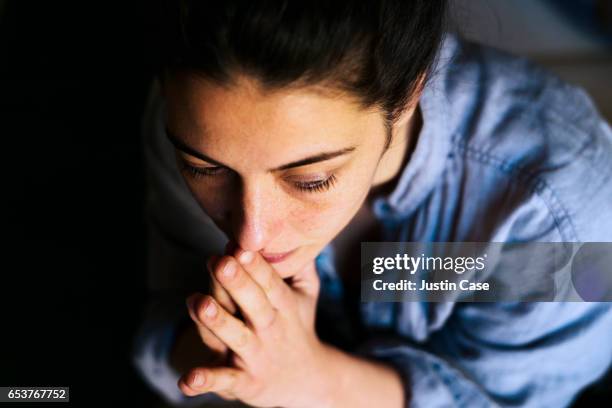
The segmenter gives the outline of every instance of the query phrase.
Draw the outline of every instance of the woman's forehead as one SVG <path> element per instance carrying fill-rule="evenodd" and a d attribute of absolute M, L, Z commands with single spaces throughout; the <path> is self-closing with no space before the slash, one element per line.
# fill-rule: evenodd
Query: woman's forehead
<path fill-rule="evenodd" d="M 356 141 L 365 129 L 373 130 L 377 128 L 381 119 L 378 112 L 363 110 L 350 97 L 332 96 L 306 88 L 291 88 L 274 91 L 265 91 L 251 81 L 245 80 L 227 87 L 196 79 L 184 78 L 175 84 L 168 83 L 166 93 L 169 125 L 177 135 L 192 143 L 217 144 L 221 142 L 226 146 L 230 140 L 245 147 L 257 145 L 284 144 L 311 146 L 319 151 L 324 145 L 328 148 L 343 146 L 349 141 Z"/>

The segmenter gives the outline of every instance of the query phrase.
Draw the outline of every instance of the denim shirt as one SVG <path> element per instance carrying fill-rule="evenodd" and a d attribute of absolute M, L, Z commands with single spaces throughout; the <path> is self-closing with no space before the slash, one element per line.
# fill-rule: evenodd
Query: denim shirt
<path fill-rule="evenodd" d="M 381 241 L 451 242 L 455 241 L 506 242 L 612 242 L 612 131 L 582 89 L 567 84 L 528 61 L 447 35 L 420 101 L 423 123 L 416 146 L 393 191 L 372 200 L 372 210 L 382 229 Z M 491 303 L 363 302 L 348 293 L 338 275 L 333 243 L 328 244 L 315 259 L 322 286 L 317 309 L 317 329 L 323 339 L 351 353 L 387 363 L 399 372 L 405 387 L 406 407 L 568 406 L 579 391 L 602 376 L 612 361 L 612 303 L 518 302 Z M 197 230 L 209 225 L 186 194 L 181 208 L 178 200 L 180 176 L 165 176 L 154 166 L 172 169 L 171 147 L 161 136 L 144 136 L 152 190 L 148 210 L 151 232 L 165 241 L 150 262 L 152 298 L 141 329 L 134 341 L 134 363 L 144 379 L 168 401 L 181 406 L 221 400 L 212 393 L 190 398 L 182 395 L 176 386 L 179 375 L 168 366 L 168 353 L 178 322 L 186 316 L 183 296 L 194 291 L 194 285 L 181 292 L 175 272 L 162 279 L 162 264 L 172 267 L 170 244 L 175 246 L 175 264 L 195 252 L 194 263 L 212 250 Z M 152 107 L 150 132 L 160 132 L 159 116 Z"/>

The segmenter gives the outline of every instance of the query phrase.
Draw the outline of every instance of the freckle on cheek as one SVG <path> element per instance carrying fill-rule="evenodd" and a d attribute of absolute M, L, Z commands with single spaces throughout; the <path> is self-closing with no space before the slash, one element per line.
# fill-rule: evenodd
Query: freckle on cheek
<path fill-rule="evenodd" d="M 307 233 L 320 230 L 328 219 L 320 214 L 316 214 L 309 217 L 300 217 L 295 224 L 300 231 Z"/>

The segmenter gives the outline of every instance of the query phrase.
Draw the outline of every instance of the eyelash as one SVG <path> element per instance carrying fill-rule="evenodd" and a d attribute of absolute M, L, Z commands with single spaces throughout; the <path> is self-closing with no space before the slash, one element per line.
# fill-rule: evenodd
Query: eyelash
<path fill-rule="evenodd" d="M 298 190 L 308 192 L 323 192 L 328 190 L 336 183 L 337 179 L 336 175 L 332 174 L 327 179 L 318 181 L 306 182 L 299 182 L 293 183 Z M 182 165 L 182 170 L 186 172 L 190 177 L 197 178 L 211 176 L 215 176 L 224 169 L 220 167 L 207 167 L 205 168 L 195 167 L 183 162 Z"/>
<path fill-rule="evenodd" d="M 333 186 L 337 180 L 336 176 L 332 173 L 327 179 L 319 181 L 311 182 L 299 183 L 295 183 L 296 188 L 303 191 L 310 192 L 321 192 L 329 190 Z"/>
<path fill-rule="evenodd" d="M 195 167 L 183 162 L 182 165 L 182 170 L 186 171 L 189 175 L 195 178 L 198 178 L 206 176 L 213 176 L 219 173 L 223 169 L 220 167 L 207 167 L 205 168 Z"/>

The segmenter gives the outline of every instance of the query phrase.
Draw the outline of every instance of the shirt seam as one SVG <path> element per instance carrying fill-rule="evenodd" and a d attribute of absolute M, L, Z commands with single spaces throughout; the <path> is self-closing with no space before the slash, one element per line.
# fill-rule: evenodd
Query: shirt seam
<path fill-rule="evenodd" d="M 452 144 L 455 149 L 459 151 L 463 151 L 467 157 L 471 158 L 483 164 L 489 165 L 506 174 L 516 176 L 510 180 L 519 182 L 528 190 L 535 193 L 544 203 L 552 217 L 556 227 L 560 233 L 561 237 L 566 239 L 578 241 L 576 229 L 569 212 L 559 197 L 557 193 L 547 181 L 538 175 L 536 171 L 527 171 L 520 165 L 512 164 L 507 160 L 469 145 L 460 139 L 460 141 L 456 140 L 459 135 L 456 133 L 452 139 Z M 552 200 L 549 200 L 542 194 L 543 190 L 547 192 Z M 567 227 L 563 226 L 565 218 Z"/>

